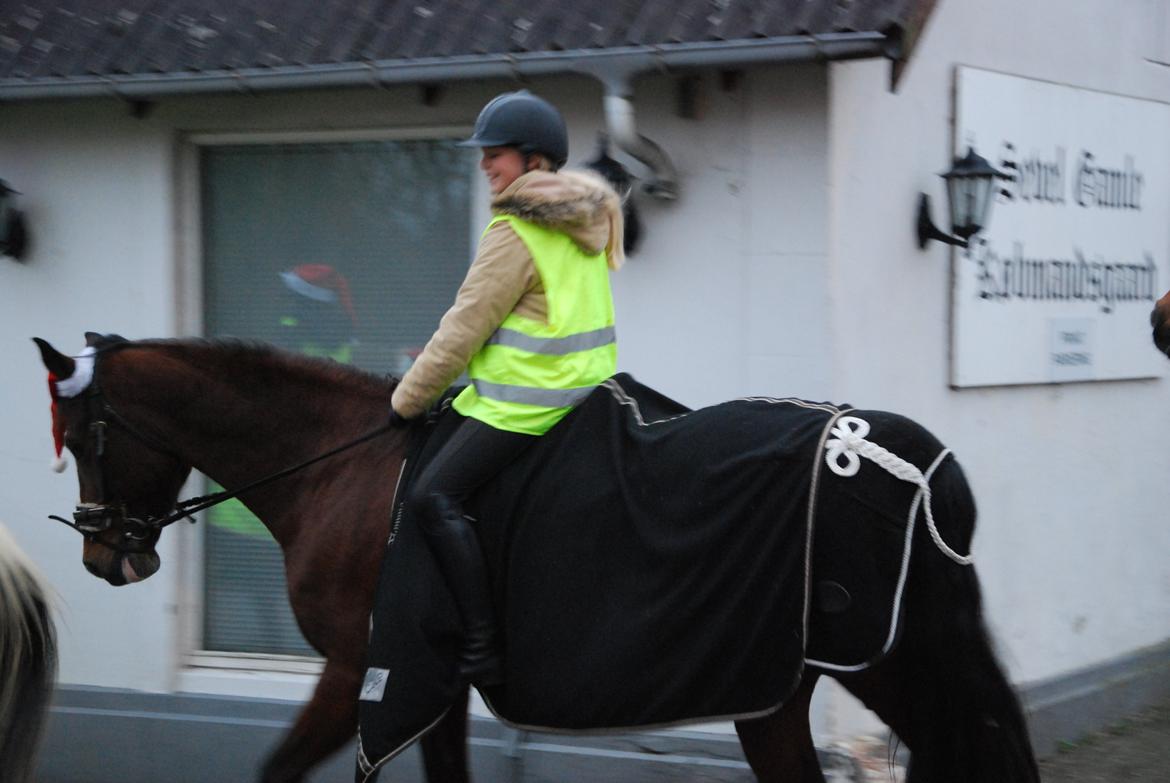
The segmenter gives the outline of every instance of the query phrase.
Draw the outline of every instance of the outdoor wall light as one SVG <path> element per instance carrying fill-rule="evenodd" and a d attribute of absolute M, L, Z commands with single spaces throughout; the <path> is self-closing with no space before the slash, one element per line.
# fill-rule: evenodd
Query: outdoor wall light
<path fill-rule="evenodd" d="M 0 180 L 0 255 L 8 256 L 16 260 L 20 260 L 24 254 L 27 236 L 23 215 L 15 206 L 15 196 L 20 194 L 10 187 L 4 180 Z"/>
<path fill-rule="evenodd" d="M 920 193 L 917 220 L 918 247 L 923 250 L 930 239 L 961 247 L 967 247 L 969 238 L 986 227 L 993 199 L 995 179 L 1011 179 L 1010 175 L 996 169 L 970 146 L 965 158 L 955 160 L 950 170 L 940 175 L 946 180 L 952 231 L 953 236 L 944 233 L 934 225 L 930 215 L 930 203 L 928 194 Z"/>

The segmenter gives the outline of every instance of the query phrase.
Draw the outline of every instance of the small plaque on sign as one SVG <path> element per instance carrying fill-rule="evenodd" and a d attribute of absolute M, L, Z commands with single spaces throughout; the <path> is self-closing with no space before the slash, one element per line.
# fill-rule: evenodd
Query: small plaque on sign
<path fill-rule="evenodd" d="M 369 668 L 366 673 L 362 687 L 360 696 L 360 700 L 365 701 L 380 702 L 383 698 L 386 685 L 389 673 L 387 669 L 377 668 Z"/>
<path fill-rule="evenodd" d="M 1086 318 L 1057 318 L 1049 320 L 1049 341 L 1048 360 L 1050 381 L 1059 382 L 1090 380 L 1096 377 L 1094 362 L 1094 320 Z"/>

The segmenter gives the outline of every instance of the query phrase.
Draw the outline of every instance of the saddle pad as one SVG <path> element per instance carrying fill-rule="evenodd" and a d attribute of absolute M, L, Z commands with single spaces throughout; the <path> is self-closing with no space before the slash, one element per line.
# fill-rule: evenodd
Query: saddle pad
<path fill-rule="evenodd" d="M 621 374 L 604 384 L 472 500 L 478 532 L 493 573 L 495 602 L 502 632 L 505 682 L 481 692 L 492 711 L 511 724 L 546 730 L 596 730 L 654 726 L 771 711 L 786 700 L 799 680 L 803 666 L 811 481 L 828 425 L 841 408 L 791 399 L 751 398 L 691 411 Z M 379 583 L 360 710 L 359 768 L 369 774 L 432 726 L 459 692 L 456 669 L 460 638 L 458 614 L 410 509 L 398 508 Z M 457 416 L 440 416 L 410 472 L 415 475 L 459 421 Z"/>

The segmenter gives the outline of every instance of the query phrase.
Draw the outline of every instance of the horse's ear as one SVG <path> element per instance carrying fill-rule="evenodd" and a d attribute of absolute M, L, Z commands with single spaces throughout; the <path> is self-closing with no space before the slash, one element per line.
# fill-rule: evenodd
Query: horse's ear
<path fill-rule="evenodd" d="M 117 334 L 103 334 L 85 331 L 86 346 L 100 349 L 109 345 L 128 342 L 125 338 Z"/>
<path fill-rule="evenodd" d="M 71 357 L 61 354 L 46 341 L 37 337 L 32 338 L 39 348 L 44 366 L 59 379 L 69 378 L 73 375 L 75 368 L 75 362 Z"/>

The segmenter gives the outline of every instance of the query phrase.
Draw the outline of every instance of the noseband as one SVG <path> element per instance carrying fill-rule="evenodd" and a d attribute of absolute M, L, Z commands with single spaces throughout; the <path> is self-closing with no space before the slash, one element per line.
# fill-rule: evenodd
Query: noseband
<path fill-rule="evenodd" d="M 181 463 L 184 461 L 163 443 L 161 439 L 139 430 L 130 424 L 106 399 L 99 386 L 96 375 L 85 391 L 86 405 L 88 413 L 87 435 L 93 442 L 94 465 L 99 501 L 79 503 L 75 508 L 72 522 L 52 514 L 49 518 L 60 522 L 77 531 L 87 540 L 123 553 L 138 553 L 150 551 L 165 526 L 185 517 L 194 522 L 187 512 L 178 512 L 159 517 L 142 518 L 130 516 L 125 503 L 109 502 L 104 462 L 108 428 L 111 421 L 144 445 Z M 118 543 L 112 544 L 97 537 L 110 529 L 116 524 L 120 526 L 122 537 Z"/>
<path fill-rule="evenodd" d="M 151 450 L 167 456 L 181 464 L 186 462 L 170 448 L 162 438 L 133 425 L 111 405 L 102 392 L 97 379 L 96 358 L 104 351 L 120 349 L 131 345 L 122 341 L 96 352 L 93 377 L 85 391 L 88 416 L 87 437 L 92 438 L 99 502 L 81 502 L 75 508 L 72 522 L 56 515 L 48 517 L 77 531 L 88 541 L 99 544 L 122 554 L 150 552 L 164 528 L 181 519 L 194 523 L 193 514 L 290 475 L 318 462 L 364 443 L 393 429 L 394 425 L 387 423 L 355 439 L 305 461 L 246 484 L 232 491 L 222 491 L 177 502 L 173 512 L 160 516 L 134 517 L 129 515 L 126 503 L 107 501 L 107 485 L 103 462 L 106 446 L 106 433 L 111 422 Z M 119 524 L 123 535 L 117 543 L 110 543 L 97 537 Z"/>

